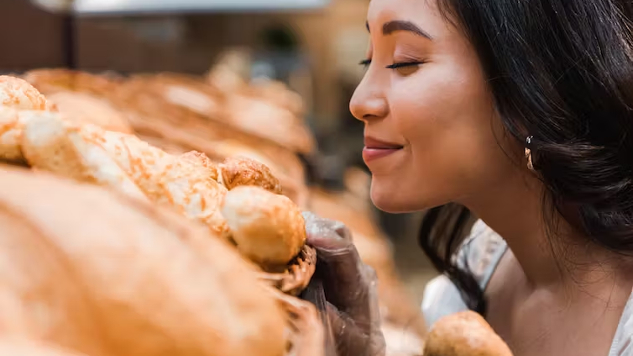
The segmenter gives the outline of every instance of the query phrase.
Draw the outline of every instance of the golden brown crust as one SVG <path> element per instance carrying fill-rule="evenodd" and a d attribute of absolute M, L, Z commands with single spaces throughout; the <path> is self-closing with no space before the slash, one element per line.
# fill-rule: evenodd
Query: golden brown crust
<path fill-rule="evenodd" d="M 24 154 L 31 166 L 58 174 L 68 178 L 112 188 L 143 199 L 148 198 L 154 202 L 171 206 L 185 216 L 205 222 L 211 230 L 227 238 L 229 234 L 227 224 L 220 211 L 226 189 L 213 179 L 217 172 L 209 161 L 195 154 L 181 157 L 173 156 L 140 140 L 136 136 L 105 130 L 93 125 L 87 124 L 80 127 L 66 122 L 59 114 L 43 112 L 28 112 L 29 117 L 22 143 Z"/>
<path fill-rule="evenodd" d="M 512 352 L 502 339 L 498 336 L 485 320 L 478 314 L 470 311 L 453 314 L 445 317 L 437 321 L 430 331 L 426 339 L 424 351 L 424 356 L 512 356 Z"/>
<path fill-rule="evenodd" d="M 19 78 L 8 76 L 0 76 L 0 160 L 12 162 L 23 162 L 24 159 L 20 145 L 23 127 L 23 123 L 18 113 L 22 110 L 32 111 L 45 110 L 53 111 L 57 109 L 29 83 Z"/>
<path fill-rule="evenodd" d="M 22 153 L 29 164 L 34 168 L 51 172 L 67 178 L 111 188 L 140 199 L 146 199 L 144 194 L 102 147 L 103 139 L 98 135 L 89 135 L 89 126 L 80 128 L 64 121 L 60 114 L 42 111 L 22 111 L 19 119 L 25 123 L 21 140 Z M 101 128 L 94 127 L 98 132 Z"/>
<path fill-rule="evenodd" d="M 221 166 L 222 182 L 226 188 L 230 190 L 238 186 L 258 186 L 276 194 L 282 194 L 282 189 L 279 180 L 275 177 L 267 166 L 259 162 L 249 158 L 243 157 L 230 157 L 225 160 Z"/>
<path fill-rule="evenodd" d="M 198 165 L 207 169 L 211 179 L 218 181 L 219 179 L 219 169 L 217 165 L 213 162 L 203 153 L 196 151 L 191 151 L 186 153 L 182 154 L 177 159 L 182 160 Z"/>
<path fill-rule="evenodd" d="M 220 209 L 227 190 L 212 178 L 217 173 L 212 164 L 198 155 L 194 154 L 179 157 L 170 155 L 165 152 L 142 141 L 135 136 L 112 132 L 102 132 L 96 134 L 103 137 L 102 146 L 150 199 L 155 202 L 172 206 L 185 216 L 203 221 L 216 233 L 228 238 L 228 227 L 225 220 L 220 213 Z"/>
<path fill-rule="evenodd" d="M 237 245 L 238 249 L 252 260 L 264 267 L 284 266 L 297 255 L 305 243 L 306 238 L 305 223 L 300 210 L 290 199 L 282 195 L 277 195 L 257 186 L 238 186 L 227 193 L 222 210 L 222 215 L 227 219 L 233 238 Z"/>
<path fill-rule="evenodd" d="M 8 76 L 0 76 L 0 106 L 10 107 L 20 110 L 47 110 L 47 100 L 39 91 L 26 81 L 19 78 Z"/>
<path fill-rule="evenodd" d="M 168 211 L 118 194 L 46 175 L 8 170 L 0 177 L 0 234 L 2 263 L 0 267 L 0 326 L 4 336 L 16 335 L 38 339 L 93 356 L 157 356 L 161 355 L 240 356 L 248 355 L 279 356 L 285 352 L 284 313 L 263 284 L 257 280 L 255 267 L 246 261 L 230 246 L 216 238 L 211 238 L 207 230 Z"/>

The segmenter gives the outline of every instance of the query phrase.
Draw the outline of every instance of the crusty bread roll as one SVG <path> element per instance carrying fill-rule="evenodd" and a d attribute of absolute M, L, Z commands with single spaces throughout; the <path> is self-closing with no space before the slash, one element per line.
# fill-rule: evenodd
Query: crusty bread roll
<path fill-rule="evenodd" d="M 170 155 L 163 151 L 144 142 L 135 136 L 108 131 L 99 131 L 94 134 L 103 138 L 102 145 L 105 149 L 128 175 L 152 201 L 174 207 L 182 214 L 190 218 L 201 220 L 212 230 L 225 238 L 229 236 L 228 226 L 220 211 L 227 189 L 212 178 L 218 174 L 214 164 L 204 157 L 194 153 L 177 156 Z"/>
<path fill-rule="evenodd" d="M 221 212 L 227 221 L 238 249 L 245 255 L 265 268 L 273 268 L 279 266 L 284 266 L 296 256 L 304 245 L 306 240 L 305 223 L 300 210 L 290 199 L 282 195 L 278 195 L 256 186 L 238 186 L 228 192 Z"/>
<path fill-rule="evenodd" d="M 27 339 L 19 338 L 15 339 L 11 338 L 3 338 L 0 342 L 0 355 L 7 356 L 89 356 L 72 351 L 60 348 L 54 345 L 48 344 Z"/>
<path fill-rule="evenodd" d="M 23 159 L 20 144 L 23 123 L 19 117 L 19 110 L 46 110 L 51 109 L 49 104 L 44 96 L 39 93 L 36 89 L 27 82 L 21 79 L 9 76 L 0 76 L 0 160 L 11 161 L 22 161 Z"/>
<path fill-rule="evenodd" d="M 48 106 L 46 98 L 29 83 L 22 79 L 10 76 L 0 76 L 0 106 L 9 107 L 20 110 L 46 110 Z"/>
<path fill-rule="evenodd" d="M 253 186 L 258 186 L 276 194 L 282 194 L 282 189 L 279 180 L 274 176 L 269 168 L 263 164 L 250 158 L 242 157 L 229 157 L 220 165 L 221 173 L 221 182 L 226 188 L 230 190 L 238 186 L 242 186 L 246 185 Z"/>
<path fill-rule="evenodd" d="M 115 189 L 137 198 L 146 199 L 145 195 L 101 145 L 99 137 L 90 137 L 87 133 L 87 128 L 79 128 L 64 121 L 58 113 L 54 113 L 42 111 L 22 111 L 19 119 L 24 122 L 24 131 L 21 138 L 21 150 L 28 163 L 34 168 L 51 172 L 68 178 L 91 183 Z"/>
<path fill-rule="evenodd" d="M 512 353 L 506 343 L 499 337 L 485 320 L 479 314 L 469 311 L 449 315 L 437 321 L 433 326 L 426 338 L 423 356 L 512 356 Z"/>
<path fill-rule="evenodd" d="M 51 343 L 92 356 L 242 356 L 246 355 L 283 356 L 286 342 L 284 313 L 266 286 L 256 278 L 257 268 L 245 260 L 230 246 L 217 238 L 211 238 L 207 229 L 177 215 L 144 202 L 91 186 L 57 178 L 46 174 L 7 169 L 0 177 L 0 269 L 0 329 L 5 337 L 26 337 Z"/>

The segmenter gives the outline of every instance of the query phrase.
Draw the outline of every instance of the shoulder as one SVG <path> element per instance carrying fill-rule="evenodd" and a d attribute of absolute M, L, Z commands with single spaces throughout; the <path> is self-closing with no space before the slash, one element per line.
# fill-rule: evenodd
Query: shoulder
<path fill-rule="evenodd" d="M 469 235 L 462 244 L 454 257 L 456 265 L 471 272 L 479 283 L 482 290 L 485 288 L 496 267 L 508 247 L 503 238 L 486 225 L 483 221 L 479 220 L 474 225 Z M 430 281 L 425 288 L 422 305 L 422 309 L 426 322 L 429 327 L 437 320 L 446 315 L 462 311 L 467 309 L 456 286 L 446 277 L 446 276 L 442 275 Z"/>

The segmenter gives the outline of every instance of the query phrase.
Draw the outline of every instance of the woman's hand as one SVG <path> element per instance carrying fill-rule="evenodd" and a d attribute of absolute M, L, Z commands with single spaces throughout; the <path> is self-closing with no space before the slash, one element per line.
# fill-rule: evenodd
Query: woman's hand
<path fill-rule="evenodd" d="M 326 298 L 325 309 L 336 347 L 338 356 L 381 356 L 385 354 L 385 343 L 380 327 L 380 320 L 376 286 L 377 282 L 375 272 L 361 261 L 359 254 L 352 242 L 350 231 L 340 222 L 320 218 L 313 214 L 306 211 L 305 216 L 308 244 L 317 250 L 318 259 L 315 277 L 321 281 Z"/>

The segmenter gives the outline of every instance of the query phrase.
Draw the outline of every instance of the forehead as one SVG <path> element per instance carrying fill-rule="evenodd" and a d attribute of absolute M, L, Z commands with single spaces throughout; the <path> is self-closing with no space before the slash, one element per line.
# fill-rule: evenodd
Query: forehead
<path fill-rule="evenodd" d="M 372 32 L 381 30 L 382 25 L 390 21 L 398 20 L 409 21 L 421 27 L 432 35 L 440 36 L 443 31 L 449 30 L 448 24 L 439 12 L 437 5 L 436 0 L 371 0 L 368 12 L 367 21 Z"/>

